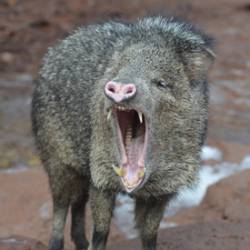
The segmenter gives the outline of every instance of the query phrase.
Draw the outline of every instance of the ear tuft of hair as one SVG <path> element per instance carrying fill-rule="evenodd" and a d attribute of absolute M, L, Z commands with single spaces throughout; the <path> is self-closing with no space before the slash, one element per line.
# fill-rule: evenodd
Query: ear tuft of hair
<path fill-rule="evenodd" d="M 165 18 L 161 16 L 156 17 L 149 17 L 139 20 L 139 26 L 145 31 L 157 30 L 162 36 L 166 38 L 166 41 L 174 43 L 178 53 L 182 56 L 189 76 L 191 81 L 194 81 L 198 79 L 203 79 L 208 69 L 216 57 L 216 55 L 213 50 L 214 40 L 210 37 L 204 34 L 192 25 L 186 22 L 183 22 L 172 17 L 170 18 Z"/>

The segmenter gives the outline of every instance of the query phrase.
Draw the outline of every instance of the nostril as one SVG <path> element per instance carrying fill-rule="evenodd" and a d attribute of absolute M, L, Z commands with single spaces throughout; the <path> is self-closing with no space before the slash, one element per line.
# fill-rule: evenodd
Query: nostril
<path fill-rule="evenodd" d="M 133 85 L 128 85 L 127 87 L 126 85 L 125 94 L 128 95 L 135 94 L 136 90 L 135 86 Z"/>
<path fill-rule="evenodd" d="M 107 84 L 105 88 L 106 93 L 109 94 L 107 93 L 112 94 L 116 93 L 116 88 L 113 83 L 114 82 L 111 82 L 107 83 Z"/>
<path fill-rule="evenodd" d="M 115 91 L 114 87 L 110 86 L 109 85 L 108 89 L 110 92 L 115 93 Z"/>
<path fill-rule="evenodd" d="M 134 90 L 134 88 L 133 87 L 129 87 L 127 90 L 127 94 L 129 94 L 133 92 Z"/>

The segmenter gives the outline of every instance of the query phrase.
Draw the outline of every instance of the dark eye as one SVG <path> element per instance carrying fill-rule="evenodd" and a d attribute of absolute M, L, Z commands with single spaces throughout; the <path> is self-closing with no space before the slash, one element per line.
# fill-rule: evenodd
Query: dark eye
<path fill-rule="evenodd" d="M 153 83 L 159 88 L 165 89 L 169 88 L 167 89 L 172 89 L 172 85 L 171 85 L 163 79 L 153 79 L 152 82 Z"/>

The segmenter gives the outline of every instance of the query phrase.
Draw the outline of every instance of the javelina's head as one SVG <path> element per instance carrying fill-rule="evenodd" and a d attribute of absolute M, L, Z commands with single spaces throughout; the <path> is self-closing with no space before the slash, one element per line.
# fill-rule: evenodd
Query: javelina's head
<path fill-rule="evenodd" d="M 194 31 L 187 25 L 159 19 L 145 19 L 134 26 L 124 38 L 122 45 L 116 49 L 105 75 L 102 80 L 99 88 L 98 104 L 99 115 L 102 124 L 98 134 L 103 140 L 98 142 L 106 144 L 102 152 L 102 162 L 108 163 L 107 168 L 114 170 L 127 192 L 138 190 L 153 180 L 154 176 L 158 176 L 162 173 L 169 173 L 169 177 L 183 174 L 185 179 L 185 171 L 194 172 L 198 165 L 200 148 L 203 142 L 206 127 L 208 98 L 207 93 L 206 75 L 208 67 L 213 56 L 209 43 L 201 34 Z"/>

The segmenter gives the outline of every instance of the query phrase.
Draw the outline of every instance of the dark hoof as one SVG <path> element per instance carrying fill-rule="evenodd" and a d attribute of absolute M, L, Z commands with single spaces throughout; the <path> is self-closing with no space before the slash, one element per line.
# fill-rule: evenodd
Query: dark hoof
<path fill-rule="evenodd" d="M 83 242 L 79 243 L 81 244 L 77 244 L 75 249 L 78 250 L 87 250 L 89 245 L 90 244 L 86 241 Z"/>
<path fill-rule="evenodd" d="M 49 248 L 47 249 L 52 250 L 63 250 L 64 244 L 63 239 L 56 238 L 52 238 L 49 242 Z"/>

